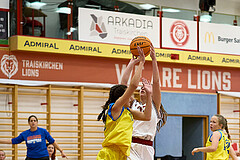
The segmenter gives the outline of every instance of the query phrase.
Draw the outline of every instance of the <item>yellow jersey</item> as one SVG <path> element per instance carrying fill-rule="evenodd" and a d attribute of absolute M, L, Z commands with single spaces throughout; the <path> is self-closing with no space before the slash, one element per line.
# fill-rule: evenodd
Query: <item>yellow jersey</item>
<path fill-rule="evenodd" d="M 108 108 L 106 120 L 105 127 L 104 131 L 105 139 L 102 144 L 103 147 L 112 147 L 116 148 L 117 147 L 122 151 L 124 155 L 129 156 L 130 154 L 130 148 L 132 139 L 133 121 L 133 117 L 129 109 L 130 108 L 124 108 L 123 106 L 121 113 L 118 118 L 114 120 L 111 113 L 111 110 L 114 103 L 111 103 Z"/>
<path fill-rule="evenodd" d="M 223 130 L 218 130 L 216 131 L 220 132 L 221 136 L 219 140 L 219 143 L 216 151 L 214 152 L 207 152 L 207 160 L 228 160 L 229 158 L 230 145 L 230 141 L 227 137 L 222 131 Z M 208 138 L 206 145 L 206 147 L 211 146 L 212 143 L 211 138 L 213 134 L 211 134 Z"/>

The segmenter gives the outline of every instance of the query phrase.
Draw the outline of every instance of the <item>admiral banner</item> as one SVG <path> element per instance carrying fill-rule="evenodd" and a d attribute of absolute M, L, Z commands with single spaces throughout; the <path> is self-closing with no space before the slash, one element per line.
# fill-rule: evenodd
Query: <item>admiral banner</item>
<path fill-rule="evenodd" d="M 162 47 L 165 48 L 171 48 L 185 50 L 197 50 L 197 23 L 193 21 L 181 20 L 174 19 L 170 18 L 164 18 L 163 16 L 162 21 Z"/>
<path fill-rule="evenodd" d="M 12 51 L 22 51 L 37 52 L 41 53 L 43 52 L 47 53 L 62 54 L 69 54 L 80 55 L 101 57 L 116 58 L 127 59 L 131 59 L 132 55 L 130 51 L 129 45 L 118 45 L 98 43 L 88 42 L 84 42 L 71 40 L 67 40 L 44 38 L 36 37 L 18 36 L 10 37 L 11 48 L 9 49 Z M 236 55 L 237 56 L 225 54 L 216 54 L 185 51 L 181 51 L 155 48 L 156 56 L 158 61 L 165 62 L 191 64 L 214 66 L 222 66 L 240 68 L 240 57 Z M 151 60 L 149 55 L 145 60 Z"/>
<path fill-rule="evenodd" d="M 236 55 L 240 55 L 240 28 L 237 26 L 233 26 L 220 24 L 204 23 L 200 23 L 199 30 L 199 51 L 205 52 L 222 53 Z"/>
<path fill-rule="evenodd" d="M 79 40 L 97 42 L 117 44 L 129 45 L 132 39 L 137 36 L 145 36 L 149 38 L 155 47 L 160 47 L 159 39 L 160 27 L 160 22 L 159 17 L 147 16 L 132 14 L 116 12 L 98 10 L 94 9 L 79 8 L 79 23 L 78 21 L 79 27 Z"/>
<path fill-rule="evenodd" d="M 20 51 L 8 54 L 10 53 L 7 51 L 1 51 L 0 54 L 1 62 L 0 60 L 1 65 L 0 78 L 5 79 L 46 81 L 63 82 L 72 82 L 93 83 L 116 84 L 120 83 L 120 81 L 126 68 L 129 59 L 103 58 L 83 56 L 79 56 L 59 54 L 54 54 L 44 53 L 34 54 L 31 52 Z M 162 62 L 158 63 L 160 75 L 160 82 L 162 90 L 173 91 L 203 92 L 208 93 L 216 93 L 216 90 L 221 91 L 240 91 L 239 80 L 240 82 L 239 72 L 239 68 L 232 68 L 209 66 L 190 65 L 186 64 L 166 63 Z M 152 77 L 152 65 L 151 61 L 146 61 L 143 72 L 143 76 L 150 80 Z M 134 73 L 131 73 L 132 77 Z M 133 69 L 134 72 L 136 68 Z"/>

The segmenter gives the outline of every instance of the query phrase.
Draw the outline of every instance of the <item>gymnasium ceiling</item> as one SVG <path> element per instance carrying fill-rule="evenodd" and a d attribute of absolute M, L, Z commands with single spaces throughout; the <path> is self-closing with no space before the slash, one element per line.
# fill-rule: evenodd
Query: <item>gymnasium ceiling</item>
<path fill-rule="evenodd" d="M 120 0 L 122 1 L 134 3 L 147 3 L 156 5 L 161 6 L 166 6 L 176 8 L 188 9 L 193 10 L 198 10 L 199 8 L 199 0 Z M 227 14 L 236 15 L 240 16 L 240 0 L 216 0 L 216 13 L 220 13 Z"/>

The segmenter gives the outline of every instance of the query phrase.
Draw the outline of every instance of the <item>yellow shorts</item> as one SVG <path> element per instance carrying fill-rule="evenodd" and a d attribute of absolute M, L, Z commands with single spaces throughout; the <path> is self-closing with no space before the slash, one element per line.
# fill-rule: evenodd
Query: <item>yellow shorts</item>
<path fill-rule="evenodd" d="M 105 147 L 99 151 L 98 156 L 97 154 L 97 159 L 95 160 L 127 160 L 127 156 L 124 154 L 123 153 L 119 148 L 112 146 L 108 146 L 110 147 Z"/>

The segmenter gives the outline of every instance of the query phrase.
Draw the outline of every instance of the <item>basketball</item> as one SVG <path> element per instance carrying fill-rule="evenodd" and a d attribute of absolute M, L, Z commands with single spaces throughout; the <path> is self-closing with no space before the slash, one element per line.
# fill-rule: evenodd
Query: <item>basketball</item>
<path fill-rule="evenodd" d="M 151 42 L 147 37 L 143 36 L 138 36 L 136 37 L 131 41 L 130 46 L 130 50 L 133 55 L 137 57 L 138 55 L 139 57 L 138 49 L 137 51 L 137 46 L 138 46 L 143 49 L 145 56 L 145 57 L 149 55 L 150 53 L 150 48 Z"/>

